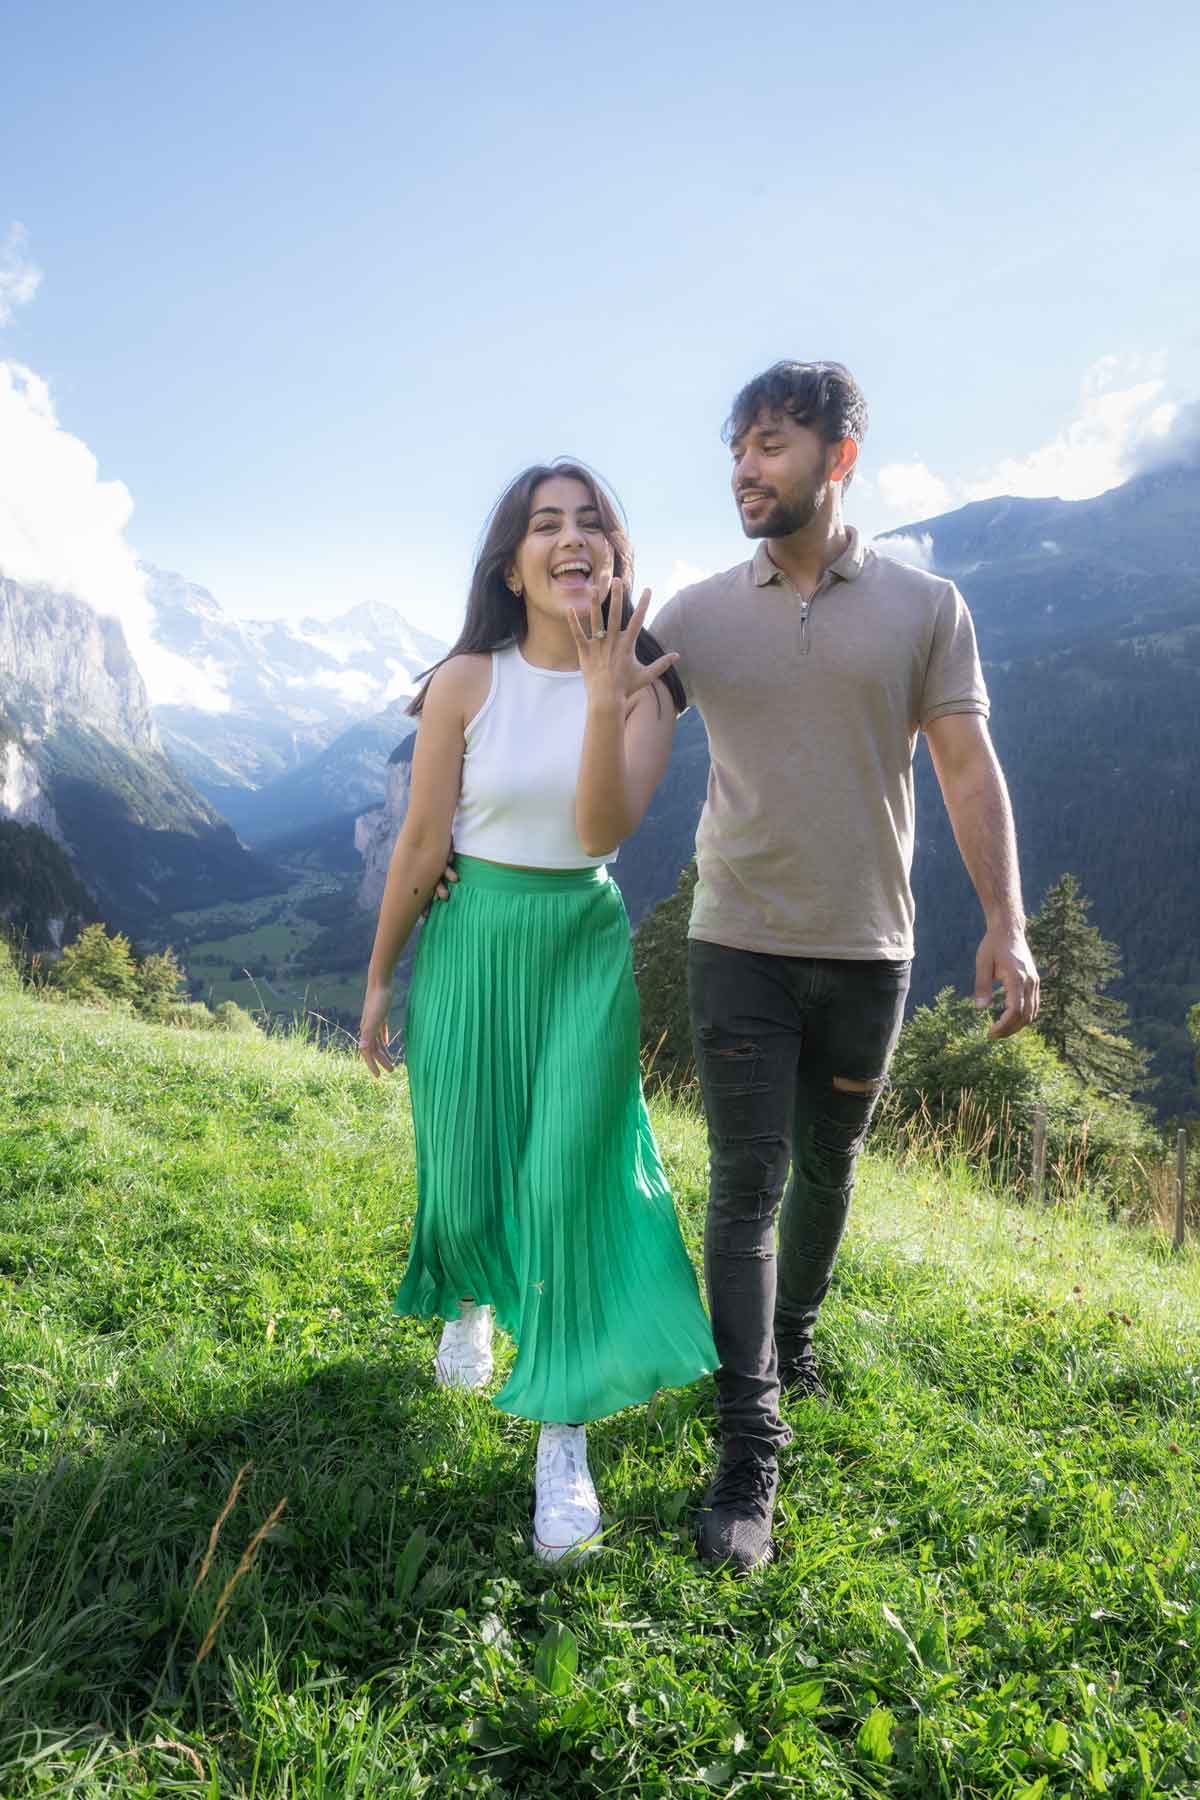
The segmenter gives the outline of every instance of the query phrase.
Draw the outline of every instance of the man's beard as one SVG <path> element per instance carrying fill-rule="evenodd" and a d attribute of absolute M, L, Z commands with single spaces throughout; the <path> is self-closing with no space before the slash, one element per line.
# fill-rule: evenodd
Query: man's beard
<path fill-rule="evenodd" d="M 796 495 L 788 500 L 776 500 L 766 513 L 750 521 L 742 514 L 742 528 L 746 537 L 781 539 L 806 528 L 824 505 L 828 490 L 828 481 L 822 481 L 813 485 L 806 494 Z"/>

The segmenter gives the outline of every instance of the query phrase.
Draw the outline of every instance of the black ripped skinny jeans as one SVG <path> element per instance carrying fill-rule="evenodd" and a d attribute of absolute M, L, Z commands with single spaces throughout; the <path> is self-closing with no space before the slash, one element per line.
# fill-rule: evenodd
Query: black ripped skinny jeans
<path fill-rule="evenodd" d="M 812 1334 L 845 1227 L 858 1151 L 862 1145 L 900 1029 L 911 970 L 909 962 L 826 960 L 761 954 L 694 940 L 689 943 L 689 1001 L 697 1064 L 708 1123 L 711 1185 L 705 1236 L 705 1272 L 714 1336 L 721 1363 L 716 1379 L 721 1434 L 779 1447 L 791 1436 L 779 1413 L 779 1365 L 811 1354 Z"/>

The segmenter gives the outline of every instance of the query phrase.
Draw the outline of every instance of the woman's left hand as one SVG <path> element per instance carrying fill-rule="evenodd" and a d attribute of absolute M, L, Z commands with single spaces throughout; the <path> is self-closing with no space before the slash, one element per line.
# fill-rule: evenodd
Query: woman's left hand
<path fill-rule="evenodd" d="M 650 684 L 679 660 L 678 653 L 667 653 L 648 666 L 639 661 L 634 650 L 650 604 L 651 591 L 646 588 L 626 627 L 620 626 L 624 602 L 624 589 L 621 579 L 613 579 L 609 597 L 608 628 L 604 623 L 599 587 L 591 589 L 589 631 L 585 633 L 579 613 L 572 610 L 569 615 L 590 704 L 611 704 L 622 709 L 640 689 Z"/>

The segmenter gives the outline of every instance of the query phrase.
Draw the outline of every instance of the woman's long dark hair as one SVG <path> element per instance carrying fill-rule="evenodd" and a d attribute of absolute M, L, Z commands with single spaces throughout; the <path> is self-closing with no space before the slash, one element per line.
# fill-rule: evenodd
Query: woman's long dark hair
<path fill-rule="evenodd" d="M 559 476 L 577 480 L 588 489 L 614 556 L 614 579 L 622 580 L 624 597 L 621 624 L 626 626 L 633 612 L 634 557 L 623 512 L 614 494 L 594 471 L 574 459 L 559 458 L 548 464 L 534 465 L 522 471 L 506 487 L 489 516 L 477 552 L 462 632 L 443 662 L 459 654 L 488 653 L 522 641 L 527 633 L 526 605 L 508 587 L 506 579 L 527 532 L 533 493 L 542 482 Z M 643 628 L 634 647 L 638 661 L 651 664 L 664 653 L 654 636 Z M 678 712 L 686 706 L 686 695 L 673 667 L 660 677 Z M 429 671 L 407 711 L 419 716 L 428 690 L 428 682 L 442 662 Z M 601 613 L 607 626 L 610 600 L 605 596 Z"/>

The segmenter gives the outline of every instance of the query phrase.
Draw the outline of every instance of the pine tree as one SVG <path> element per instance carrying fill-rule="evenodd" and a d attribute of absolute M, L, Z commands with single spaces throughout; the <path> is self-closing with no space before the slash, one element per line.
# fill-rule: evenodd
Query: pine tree
<path fill-rule="evenodd" d="M 1080 1079 L 1099 1094 L 1125 1097 L 1148 1086 L 1149 1057 L 1127 1037 L 1128 1008 L 1105 991 L 1121 973 L 1120 951 L 1087 920 L 1091 905 L 1072 874 L 1066 873 L 1047 893 L 1040 913 L 1029 922 L 1028 939 L 1039 969 L 1041 981 L 1041 1005 L 1035 1028 Z"/>
<path fill-rule="evenodd" d="M 687 1002 L 687 935 L 697 871 L 694 860 L 682 870 L 675 893 L 658 904 L 641 923 L 634 940 L 634 963 L 641 1001 L 643 1049 L 652 1060 L 652 1072 L 669 1080 L 685 1077 L 691 1072 L 693 1058 Z"/>

